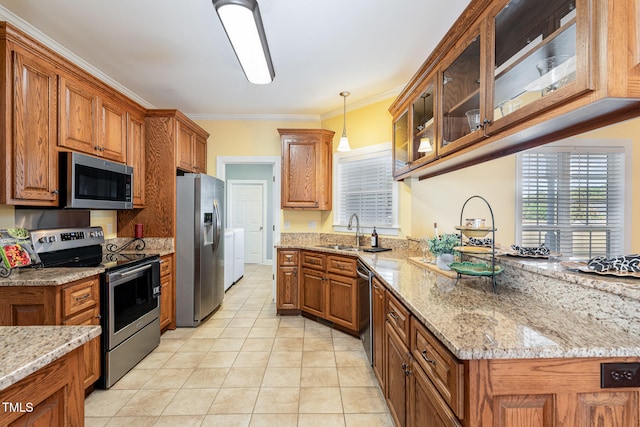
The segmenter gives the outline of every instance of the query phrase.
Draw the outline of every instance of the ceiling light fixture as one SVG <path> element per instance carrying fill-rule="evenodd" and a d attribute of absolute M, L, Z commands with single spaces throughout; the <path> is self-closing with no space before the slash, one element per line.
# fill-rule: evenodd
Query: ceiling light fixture
<path fill-rule="evenodd" d="M 351 150 L 348 139 L 346 133 L 346 97 L 350 95 L 350 92 L 343 91 L 339 94 L 344 98 L 343 121 L 343 132 L 338 145 L 337 150 L 339 152 L 346 152 Z"/>
<path fill-rule="evenodd" d="M 253 0 L 212 0 L 213 4 L 248 81 L 254 84 L 269 84 L 273 79 L 275 74 L 257 1 Z"/>

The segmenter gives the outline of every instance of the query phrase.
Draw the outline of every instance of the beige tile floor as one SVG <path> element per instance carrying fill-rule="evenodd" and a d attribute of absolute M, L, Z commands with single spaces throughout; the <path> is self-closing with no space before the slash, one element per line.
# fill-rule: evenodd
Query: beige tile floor
<path fill-rule="evenodd" d="M 220 309 L 198 328 L 181 328 L 163 333 L 160 345 L 139 364 L 109 390 L 96 390 L 87 397 L 85 405 L 85 426 L 138 426 L 311 427 L 393 427 L 382 393 L 358 339 L 313 321 L 297 316 L 277 316 L 272 296 L 271 266 L 246 265 L 244 277 L 228 291 Z"/>

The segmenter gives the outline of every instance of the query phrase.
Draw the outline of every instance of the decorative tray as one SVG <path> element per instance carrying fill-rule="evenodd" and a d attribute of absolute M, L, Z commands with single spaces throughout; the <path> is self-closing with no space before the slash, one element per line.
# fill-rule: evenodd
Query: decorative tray
<path fill-rule="evenodd" d="M 478 246 L 467 245 L 463 246 L 457 246 L 453 248 L 453 250 L 464 253 L 477 253 L 479 254 L 492 253 L 493 249 L 491 247 L 483 246 Z"/>
<path fill-rule="evenodd" d="M 598 271 L 589 269 L 586 262 L 571 262 L 567 261 L 560 264 L 565 268 L 571 270 L 600 275 L 605 276 L 621 277 L 630 278 L 640 278 L 640 272 L 625 272 L 612 270 L 604 271 Z"/>
<path fill-rule="evenodd" d="M 550 257 L 561 257 L 562 255 L 563 254 L 552 252 L 548 254 L 544 255 L 522 254 L 514 250 L 510 249 L 505 249 L 500 252 L 500 255 L 505 255 L 524 258 L 536 258 L 547 259 Z"/>
<path fill-rule="evenodd" d="M 497 265 L 494 266 L 494 270 L 492 273 L 491 268 L 488 264 L 484 263 L 473 263 L 465 261 L 466 262 L 456 262 L 449 264 L 450 268 L 458 273 L 463 274 L 475 276 L 490 276 L 502 273 L 503 272 L 503 268 Z"/>
<path fill-rule="evenodd" d="M 458 226 L 453 227 L 462 232 L 465 236 L 470 237 L 479 238 L 483 237 L 491 231 L 495 231 L 493 227 L 474 227 Z"/>

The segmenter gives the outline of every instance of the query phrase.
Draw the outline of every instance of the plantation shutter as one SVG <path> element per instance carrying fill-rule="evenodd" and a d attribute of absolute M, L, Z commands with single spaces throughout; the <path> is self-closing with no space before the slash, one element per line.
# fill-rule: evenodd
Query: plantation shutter
<path fill-rule="evenodd" d="M 353 157 L 343 157 L 338 162 L 338 195 L 337 224 L 346 225 L 351 214 L 357 213 L 361 226 L 394 227 L 393 208 L 393 192 L 392 163 L 390 150 L 385 150 L 368 155 Z"/>
<path fill-rule="evenodd" d="M 521 218 L 521 246 L 537 246 L 543 243 L 553 251 L 566 256 L 589 258 L 599 255 L 610 257 L 623 254 L 624 198 L 624 150 L 620 148 L 596 148 L 570 147 L 572 149 L 538 150 L 521 154 L 521 198 L 519 207 Z"/>

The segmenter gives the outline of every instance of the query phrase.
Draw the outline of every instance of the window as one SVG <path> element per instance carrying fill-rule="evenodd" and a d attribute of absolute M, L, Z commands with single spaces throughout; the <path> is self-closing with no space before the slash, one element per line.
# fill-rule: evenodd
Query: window
<path fill-rule="evenodd" d="M 345 231 L 350 217 L 355 212 L 358 216 L 361 228 L 370 229 L 374 226 L 382 234 L 397 234 L 397 185 L 392 178 L 392 155 L 390 143 L 353 150 L 347 153 L 339 153 L 335 155 L 336 164 L 334 180 L 334 200 L 337 204 L 334 214 L 334 230 L 339 231 Z"/>
<path fill-rule="evenodd" d="M 551 251 L 570 257 L 587 259 L 600 255 L 610 257 L 624 254 L 625 196 L 625 148 L 621 146 L 596 146 L 580 142 L 580 146 L 568 146 L 545 147 L 518 154 L 518 166 L 519 188 L 517 202 L 517 235 L 521 246 L 537 246 L 544 243 Z"/>

